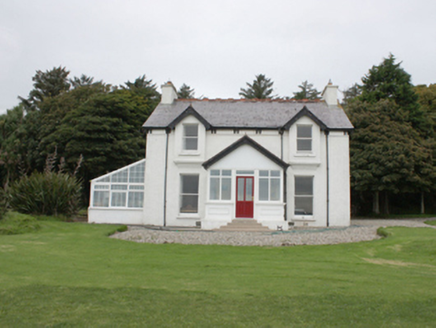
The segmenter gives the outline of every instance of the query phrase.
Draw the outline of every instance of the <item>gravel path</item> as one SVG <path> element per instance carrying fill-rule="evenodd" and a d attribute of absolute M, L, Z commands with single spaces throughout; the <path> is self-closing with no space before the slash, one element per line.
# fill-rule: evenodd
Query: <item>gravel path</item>
<path fill-rule="evenodd" d="M 426 219 L 390 220 L 368 219 L 366 220 L 351 220 L 351 227 L 341 228 L 313 228 L 302 230 L 299 229 L 281 232 L 229 232 L 207 231 L 197 230 L 195 231 L 184 228 L 167 230 L 161 230 L 157 228 L 132 226 L 125 232 L 112 235 L 111 238 L 127 240 L 136 242 L 162 244 L 167 243 L 215 245 L 250 246 L 282 246 L 305 245 L 317 245 L 347 243 L 353 242 L 368 241 L 381 238 L 377 236 L 376 231 L 379 227 L 392 226 L 419 227 L 427 227 L 436 228 L 435 226 L 430 226 L 423 223 Z"/>

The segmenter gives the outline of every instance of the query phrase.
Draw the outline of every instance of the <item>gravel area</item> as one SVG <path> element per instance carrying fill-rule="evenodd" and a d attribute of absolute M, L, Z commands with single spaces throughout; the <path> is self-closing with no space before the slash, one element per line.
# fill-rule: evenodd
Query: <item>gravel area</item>
<path fill-rule="evenodd" d="M 111 238 L 121 239 L 135 242 L 160 244 L 169 243 L 189 244 L 247 246 L 283 246 L 306 245 L 317 245 L 347 243 L 364 241 L 368 241 L 380 238 L 375 232 L 379 227 L 394 226 L 417 227 L 427 227 L 436 228 L 425 224 L 422 222 L 430 219 L 412 219 L 390 220 L 366 219 L 364 220 L 351 220 L 351 227 L 339 228 L 314 228 L 296 229 L 288 231 L 254 232 L 227 232 L 198 230 L 183 228 L 172 228 L 163 230 L 156 227 L 146 227 L 130 226 L 128 231 L 112 235 Z"/>

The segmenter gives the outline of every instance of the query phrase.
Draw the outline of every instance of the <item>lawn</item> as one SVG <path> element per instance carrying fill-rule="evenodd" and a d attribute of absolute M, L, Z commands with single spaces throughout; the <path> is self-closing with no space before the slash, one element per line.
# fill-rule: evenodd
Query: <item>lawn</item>
<path fill-rule="evenodd" d="M 317 327 L 390 327 L 433 327 L 436 320 L 436 228 L 388 228 L 389 237 L 378 241 L 327 246 L 265 247 L 198 246 L 170 244 L 159 245 L 141 244 L 107 238 L 108 233 L 115 230 L 117 226 L 49 221 L 40 221 L 38 231 L 18 235 L 0 235 L 0 327 L 140 326 L 145 327 L 287 327 L 294 326 Z"/>

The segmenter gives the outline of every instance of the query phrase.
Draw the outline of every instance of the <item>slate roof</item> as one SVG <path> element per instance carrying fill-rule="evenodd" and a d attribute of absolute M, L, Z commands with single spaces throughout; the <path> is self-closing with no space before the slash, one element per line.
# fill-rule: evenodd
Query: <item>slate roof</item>
<path fill-rule="evenodd" d="M 199 115 L 209 124 L 207 128 L 271 129 L 279 129 L 289 122 L 293 123 L 292 120 L 301 111 L 305 108 L 306 114 L 311 114 L 323 124 L 325 129 L 334 130 L 352 130 L 353 126 L 344 112 L 343 109 L 337 106 L 328 106 L 322 101 L 269 100 L 247 100 L 243 99 L 239 100 L 229 99 L 228 100 L 218 99 L 213 100 L 207 99 L 198 100 L 196 99 L 177 99 L 171 104 L 159 104 L 143 126 L 144 129 L 165 128 L 172 127 L 171 123 L 178 122 L 181 115 L 192 114 L 195 110 L 195 115 Z"/>

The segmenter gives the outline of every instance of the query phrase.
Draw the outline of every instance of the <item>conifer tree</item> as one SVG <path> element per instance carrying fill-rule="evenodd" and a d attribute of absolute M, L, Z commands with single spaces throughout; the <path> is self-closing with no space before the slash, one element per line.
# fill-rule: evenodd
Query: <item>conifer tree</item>
<path fill-rule="evenodd" d="M 195 92 L 196 91 L 189 86 L 184 83 L 177 92 L 179 100 L 180 99 L 190 99 L 194 98 Z"/>
<path fill-rule="evenodd" d="M 272 87 L 274 82 L 271 81 L 271 79 L 267 78 L 263 74 L 255 75 L 255 79 L 252 84 L 248 83 L 245 84 L 249 87 L 245 89 L 241 88 L 239 95 L 247 99 L 271 99 L 275 96 L 272 95 L 273 89 Z"/>
<path fill-rule="evenodd" d="M 294 92 L 294 99 L 300 100 L 305 99 L 313 100 L 320 99 L 320 96 L 321 92 L 320 92 L 315 88 L 313 88 L 313 84 L 309 83 L 307 80 L 302 82 L 302 84 L 298 86 L 301 90 L 298 92 Z"/>

